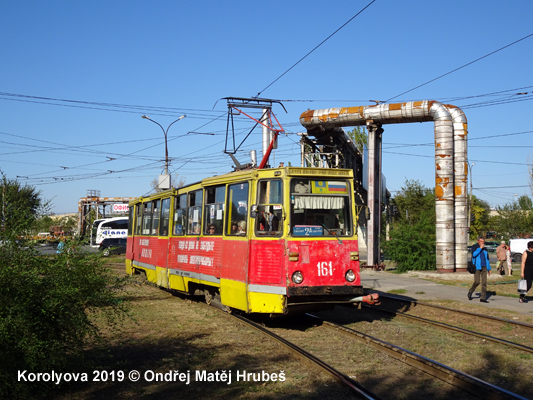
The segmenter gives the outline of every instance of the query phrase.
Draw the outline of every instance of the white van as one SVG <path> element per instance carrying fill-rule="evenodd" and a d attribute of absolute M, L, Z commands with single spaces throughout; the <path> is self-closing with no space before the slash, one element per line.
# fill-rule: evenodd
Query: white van
<path fill-rule="evenodd" d="M 533 238 L 521 238 L 517 239 L 511 239 L 509 242 L 511 254 L 511 258 L 516 262 L 521 262 L 523 252 L 528 249 L 527 248 L 527 243 L 531 241 L 533 241 Z"/>

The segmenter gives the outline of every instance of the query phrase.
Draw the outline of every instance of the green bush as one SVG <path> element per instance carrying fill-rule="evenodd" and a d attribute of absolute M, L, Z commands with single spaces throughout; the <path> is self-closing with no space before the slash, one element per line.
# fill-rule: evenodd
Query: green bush
<path fill-rule="evenodd" d="M 64 250 L 60 255 L 42 256 L 29 242 L 24 240 L 21 230 L 27 230 L 35 220 L 34 215 L 19 195 L 0 199 L 9 205 L 10 214 L 2 214 L 2 228 L 0 232 L 0 317 L 0 352 L 2 359 L 0 366 L 0 398 L 27 398 L 44 397 L 49 389 L 57 387 L 54 383 L 18 382 L 18 370 L 30 373 L 73 372 L 73 364 L 79 361 L 85 345 L 99 336 L 101 326 L 110 327 L 119 322 L 128 310 L 121 291 L 126 281 L 110 273 L 98 255 L 84 253 L 77 242 L 66 243 Z M 3 193 L 20 194 L 11 187 Z M 4 178 L 3 185 L 11 183 Z"/>
<path fill-rule="evenodd" d="M 384 252 L 389 258 L 397 263 L 397 272 L 406 272 L 410 270 L 436 270 L 436 256 L 435 249 L 436 245 L 435 232 L 435 225 L 434 221 L 426 219 L 422 219 L 413 224 L 398 223 L 391 232 L 389 241 L 385 242 L 384 246 Z"/>
<path fill-rule="evenodd" d="M 22 382 L 17 382 L 18 371 L 39 372 L 72 372 L 72 364 L 81 355 L 81 351 L 88 342 L 98 337 L 100 332 L 94 320 L 104 318 L 108 327 L 112 327 L 127 311 L 121 292 L 124 281 L 111 274 L 97 255 L 78 252 L 73 244 L 67 244 L 63 253 L 56 256 L 40 256 L 33 248 L 23 248 L 21 243 L 11 241 L 0 248 L 0 282 L 2 289 L 0 293 L 0 351 L 2 355 L 0 366 L 0 398 L 24 398 L 35 392 L 45 393 L 47 389 L 57 385 Z"/>
<path fill-rule="evenodd" d="M 392 204 L 395 211 L 393 228 L 390 232 L 390 240 L 384 242 L 383 248 L 386 256 L 397 263 L 397 272 L 405 272 L 411 270 L 436 270 L 436 235 L 435 212 L 435 196 L 433 190 L 425 187 L 417 180 L 406 180 L 405 184 L 392 200 Z"/>

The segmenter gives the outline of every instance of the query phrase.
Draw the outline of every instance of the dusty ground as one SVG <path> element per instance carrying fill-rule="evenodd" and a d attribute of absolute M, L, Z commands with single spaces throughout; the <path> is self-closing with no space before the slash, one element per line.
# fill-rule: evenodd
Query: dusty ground
<path fill-rule="evenodd" d="M 225 317 L 216 310 L 172 295 L 149 284 L 136 284 L 130 286 L 130 299 L 132 303 L 132 319 L 125 322 L 120 331 L 107 332 L 105 342 L 88 352 L 89 359 L 109 371 L 124 371 L 126 375 L 133 370 L 140 371 L 141 377 L 137 383 L 126 379 L 120 382 L 92 382 L 84 384 L 72 384 L 57 399 L 98 399 L 102 398 L 167 399 L 181 398 L 185 399 L 268 398 L 322 399 L 332 395 L 336 398 L 345 398 L 347 392 L 327 375 L 295 358 L 283 348 L 265 338 L 259 333 Z M 190 373 L 190 382 L 164 382 L 146 381 L 152 378 L 152 372 L 165 373 L 176 371 Z M 237 374 L 255 373 L 248 378 L 237 381 Z M 222 372 L 231 372 L 231 384 L 227 382 Z M 204 381 L 196 382 L 197 375 L 205 372 Z M 278 380 L 273 382 L 274 373 Z"/>
<path fill-rule="evenodd" d="M 175 398 L 194 399 L 215 398 L 298 399 L 351 398 L 345 389 L 315 367 L 303 362 L 259 333 L 225 317 L 217 311 L 196 303 L 176 297 L 151 285 L 132 282 L 128 289 L 132 307 L 132 319 L 126 321 L 120 330 L 107 331 L 103 342 L 88 349 L 86 373 L 92 371 L 89 362 L 103 366 L 106 371 L 125 372 L 125 380 L 73 384 L 63 389 L 56 399 L 97 399 L 104 398 L 167 399 Z M 335 313 L 327 312 L 323 314 L 356 329 L 396 344 L 526 396 L 533 376 L 533 358 L 531 354 L 513 350 L 501 345 L 409 322 L 370 311 L 340 308 Z M 344 335 L 337 335 L 302 318 L 292 318 L 288 321 L 263 321 L 281 335 L 321 357 L 384 398 L 424 399 L 429 396 L 436 399 L 461 398 L 453 389 L 362 345 L 358 345 Z M 516 336 L 518 341 L 532 344 L 533 339 L 530 334 L 500 326 L 484 327 L 487 331 L 509 337 Z M 154 373 L 167 373 L 176 370 L 190 375 L 190 382 L 150 381 Z M 120 258 L 112 258 L 113 268 L 122 274 L 124 270 Z M 127 376 L 133 370 L 140 371 L 141 379 L 132 383 Z M 478 328 L 475 322 L 467 319 L 459 322 L 469 329 Z M 424 318 L 432 318 L 441 312 L 423 311 Z M 241 376 L 245 373 L 256 373 L 244 381 Z M 223 371 L 231 374 L 231 383 L 222 375 Z M 204 374 L 205 381 L 197 381 Z"/>

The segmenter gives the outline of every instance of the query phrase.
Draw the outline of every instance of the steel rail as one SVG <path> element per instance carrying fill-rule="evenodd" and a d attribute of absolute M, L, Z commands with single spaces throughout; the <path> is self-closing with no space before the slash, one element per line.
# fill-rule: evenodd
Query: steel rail
<path fill-rule="evenodd" d="M 530 329 L 533 329 L 533 325 L 522 322 L 510 320 L 492 316 L 470 312 L 468 311 L 454 309 L 438 305 L 435 305 L 428 303 L 410 300 L 403 297 L 386 294 L 380 294 L 380 299 L 388 299 L 395 300 L 407 303 L 440 309 L 448 311 L 452 311 L 458 313 L 485 319 L 499 322 L 503 322 L 511 324 Z"/>
<path fill-rule="evenodd" d="M 372 307 L 372 309 L 391 314 L 400 316 L 406 318 L 436 326 L 465 334 L 479 337 L 483 339 L 488 340 L 510 346 L 517 348 L 517 349 L 533 353 L 533 348 L 528 346 L 523 345 L 505 340 L 466 329 L 454 326 L 439 322 L 416 316 L 410 315 L 400 311 L 396 311 L 388 310 L 384 308 L 380 307 Z M 369 306 L 363 305 L 367 308 Z"/>
<path fill-rule="evenodd" d="M 227 314 L 239 320 L 243 323 L 257 330 L 262 333 L 267 335 L 285 346 L 296 354 L 317 365 L 326 371 L 337 380 L 352 390 L 358 397 L 365 399 L 373 399 L 380 400 L 377 396 L 366 389 L 357 382 L 348 376 L 342 373 L 323 361 L 299 347 L 276 334 L 246 318 L 235 314 Z"/>
<path fill-rule="evenodd" d="M 357 339 L 364 344 L 387 354 L 395 359 L 405 363 L 441 380 L 447 383 L 457 387 L 477 397 L 484 399 L 513 399 L 528 400 L 526 398 L 472 376 L 468 375 L 442 364 L 400 347 L 355 330 L 325 320 L 310 314 L 306 314 L 321 321 L 324 326 L 334 329 Z"/>
<path fill-rule="evenodd" d="M 224 314 L 228 318 L 233 318 L 248 326 L 253 328 L 282 344 L 297 355 L 317 365 L 327 372 L 343 385 L 347 387 L 358 397 L 362 399 L 373 400 L 380 400 L 380 398 L 365 388 L 359 383 L 353 379 L 337 370 L 328 364 L 289 341 L 274 333 L 254 322 L 244 317 L 237 314 L 231 314 L 215 305 L 211 306 L 201 302 L 197 304 L 205 304 L 206 307 L 210 307 Z"/>

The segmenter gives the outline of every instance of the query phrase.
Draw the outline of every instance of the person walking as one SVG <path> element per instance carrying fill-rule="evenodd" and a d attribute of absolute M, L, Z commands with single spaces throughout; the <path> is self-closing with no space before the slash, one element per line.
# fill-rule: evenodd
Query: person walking
<path fill-rule="evenodd" d="M 501 241 L 500 245 L 499 245 L 496 250 L 497 260 L 498 258 L 497 271 L 498 271 L 500 275 L 505 275 L 505 269 L 507 260 L 506 253 L 506 245 L 505 241 Z"/>
<path fill-rule="evenodd" d="M 519 302 L 522 303 L 525 301 L 525 297 L 526 293 L 530 290 L 532 286 L 533 276 L 533 241 L 529 241 L 527 244 L 527 250 L 523 252 L 521 266 L 521 278 L 526 280 L 527 288 L 525 293 L 520 294 Z"/>
<path fill-rule="evenodd" d="M 474 282 L 468 293 L 468 299 L 472 301 L 472 295 L 474 291 L 480 283 L 481 278 L 481 289 L 480 302 L 489 303 L 486 299 L 487 279 L 487 275 L 491 275 L 491 270 L 488 253 L 485 247 L 485 242 L 484 238 L 478 238 L 476 245 L 472 246 L 472 261 L 476 268 L 474 276 Z"/>

